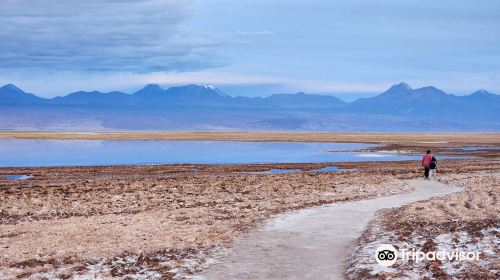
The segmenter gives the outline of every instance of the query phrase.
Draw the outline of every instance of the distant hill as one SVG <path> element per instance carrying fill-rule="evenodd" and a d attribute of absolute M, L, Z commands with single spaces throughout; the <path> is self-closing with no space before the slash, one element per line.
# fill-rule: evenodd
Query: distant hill
<path fill-rule="evenodd" d="M 80 92 L 75 92 L 63 97 L 56 97 L 50 100 L 45 100 L 45 104 L 75 105 L 105 106 L 114 106 L 112 107 L 131 105 L 132 103 L 131 96 L 125 93 L 116 91 L 107 93 L 100 92 L 96 91 L 88 92 L 82 91 L 78 91 Z"/>
<path fill-rule="evenodd" d="M 457 96 L 452 94 L 448 94 L 441 90 L 431 86 L 413 89 L 408 85 L 403 82 L 392 87 L 380 95 L 370 98 L 359 99 L 347 105 L 345 109 L 351 112 L 362 114 L 377 114 L 392 115 L 416 118 L 431 119 L 435 121 L 448 120 L 478 121 L 483 120 L 488 121 L 499 120 L 500 96 L 483 91 L 477 92 L 467 96 Z"/>
<path fill-rule="evenodd" d="M 160 85 L 154 84 L 148 84 L 143 88 L 134 93 L 133 96 L 142 100 L 150 99 L 154 99 L 164 94 L 164 89 L 159 86 Z"/>
<path fill-rule="evenodd" d="M 165 100 L 169 103 L 175 105 L 183 105 L 187 106 L 192 105 L 200 106 L 213 105 L 228 105 L 231 101 L 232 98 L 213 86 L 205 85 L 187 85 L 185 86 L 181 86 L 168 88 L 165 92 L 166 96 L 163 100 Z"/>
<path fill-rule="evenodd" d="M 41 98 L 26 92 L 11 84 L 0 87 L 0 129 L 46 129 L 79 130 L 249 130 L 358 131 L 496 131 L 500 130 L 500 96 L 481 89 L 467 96 L 453 95 L 431 86 L 414 89 L 407 84 L 400 82 L 379 95 L 369 98 L 363 98 L 347 103 L 333 96 L 308 94 L 301 92 L 294 94 L 276 94 L 265 97 L 231 97 L 213 86 L 192 84 L 165 89 L 155 84 L 150 84 L 132 94 L 115 91 L 106 93 L 96 91 L 88 92 L 81 91 L 50 99 Z"/>
<path fill-rule="evenodd" d="M 41 103 L 45 101 L 45 99 L 38 97 L 33 94 L 24 92 L 13 84 L 8 84 L 0 87 L 0 104 L 13 105 L 28 104 L 32 104 Z"/>
<path fill-rule="evenodd" d="M 347 106 L 348 109 L 355 111 L 369 114 L 373 113 L 382 114 L 413 115 L 427 114 L 432 113 L 436 106 L 442 108 L 450 102 L 455 96 L 444 92 L 434 87 L 426 87 L 417 89 L 413 89 L 408 85 L 404 83 L 396 84 L 383 93 L 374 97 L 358 99 Z"/>
<path fill-rule="evenodd" d="M 500 102 L 500 96 L 489 92 L 483 89 L 475 92 L 470 95 L 459 97 L 470 104 L 477 104 L 481 106 L 496 108 L 498 108 L 498 102 Z"/>

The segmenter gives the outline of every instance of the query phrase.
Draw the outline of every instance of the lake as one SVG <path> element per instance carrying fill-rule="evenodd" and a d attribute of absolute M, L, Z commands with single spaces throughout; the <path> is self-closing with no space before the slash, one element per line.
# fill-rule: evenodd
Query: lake
<path fill-rule="evenodd" d="M 301 169 L 270 169 L 266 171 L 252 172 L 245 172 L 243 173 L 256 174 L 267 174 L 292 173 L 315 172 L 319 173 L 328 172 L 351 172 L 359 170 L 357 169 L 341 169 L 335 166 L 328 166 L 322 168 L 305 171 Z"/>
<path fill-rule="evenodd" d="M 301 163 L 371 161 L 401 160 L 418 159 L 419 156 L 400 155 L 387 153 L 354 152 L 354 150 L 372 147 L 376 145 L 368 144 L 344 143 L 308 143 L 286 142 L 247 142 L 225 141 L 172 141 L 152 140 L 148 141 L 136 140 L 42 140 L 0 139 L 0 167 L 60 166 L 111 165 L 168 164 L 234 164 L 257 163 Z"/>
<path fill-rule="evenodd" d="M 466 147 L 452 148 L 454 150 L 471 151 L 485 151 L 492 150 L 492 151 L 496 150 L 500 150 L 500 147 L 496 146 L 464 146 Z"/>

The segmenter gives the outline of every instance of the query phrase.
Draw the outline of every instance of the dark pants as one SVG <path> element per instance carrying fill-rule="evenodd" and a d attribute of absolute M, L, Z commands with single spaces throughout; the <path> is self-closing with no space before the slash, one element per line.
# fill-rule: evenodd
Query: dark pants
<path fill-rule="evenodd" d="M 429 172 L 430 168 L 428 167 L 424 167 L 424 177 L 428 179 L 429 179 Z"/>

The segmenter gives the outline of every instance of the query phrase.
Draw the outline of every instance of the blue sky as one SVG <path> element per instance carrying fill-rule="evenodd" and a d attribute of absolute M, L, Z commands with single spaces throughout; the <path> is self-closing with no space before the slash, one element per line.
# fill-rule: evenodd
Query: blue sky
<path fill-rule="evenodd" d="M 190 83 L 203 83 L 217 85 L 229 94 L 253 96 L 282 92 L 304 92 L 331 94 L 347 99 L 379 93 L 395 83 L 404 81 L 415 87 L 433 85 L 451 93 L 466 94 L 481 88 L 500 94 L 500 1 L 368 1 L 352 0 L 348 1 L 242 0 L 238 1 L 220 0 L 91 0 L 78 2 L 59 0 L 2 0 L 0 18 L 0 83 L 14 83 L 26 90 L 48 97 L 79 90 L 119 90 L 131 92 L 148 83 L 157 83 L 163 86 Z"/>

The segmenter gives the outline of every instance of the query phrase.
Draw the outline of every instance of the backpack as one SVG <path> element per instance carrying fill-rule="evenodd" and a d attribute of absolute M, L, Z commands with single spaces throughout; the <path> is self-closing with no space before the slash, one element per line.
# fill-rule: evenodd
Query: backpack
<path fill-rule="evenodd" d="M 437 165 L 437 159 L 434 157 L 432 157 L 430 167 L 430 169 L 436 169 Z"/>

